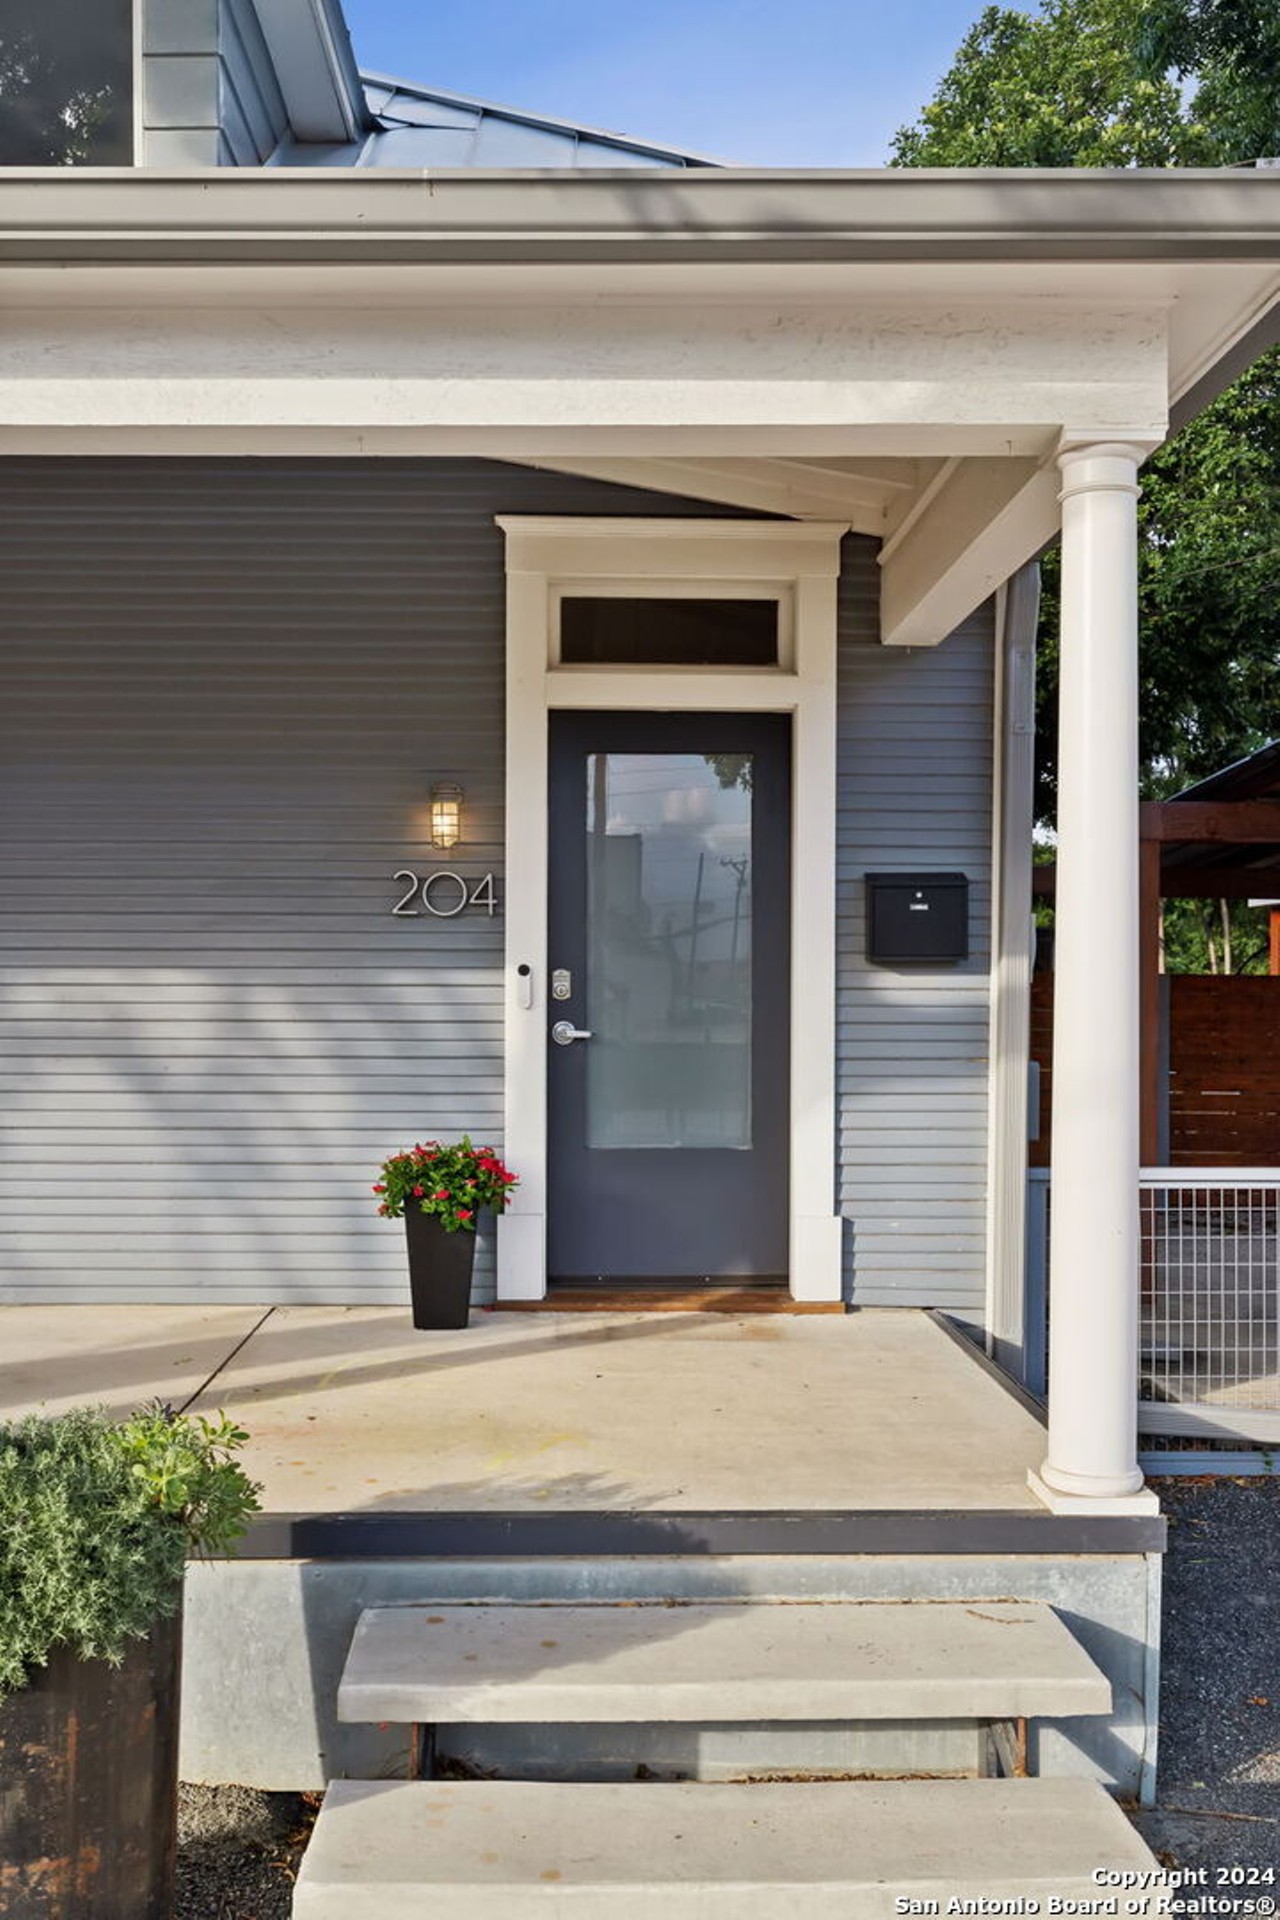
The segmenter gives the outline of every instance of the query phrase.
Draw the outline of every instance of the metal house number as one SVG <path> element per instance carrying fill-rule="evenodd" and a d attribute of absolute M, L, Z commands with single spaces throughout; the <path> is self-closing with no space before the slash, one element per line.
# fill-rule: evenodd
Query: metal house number
<path fill-rule="evenodd" d="M 469 908 L 479 908 L 492 918 L 496 910 L 495 880 L 492 871 L 475 881 L 451 870 L 436 869 L 423 877 L 407 869 L 396 872 L 392 879 L 407 885 L 407 890 L 391 910 L 393 916 L 420 917 L 423 910 L 434 917 L 452 918 Z"/>

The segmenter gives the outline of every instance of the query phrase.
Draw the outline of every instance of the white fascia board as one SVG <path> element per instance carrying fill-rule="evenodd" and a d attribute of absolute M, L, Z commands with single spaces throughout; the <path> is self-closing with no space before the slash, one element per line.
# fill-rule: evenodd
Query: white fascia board
<path fill-rule="evenodd" d="M 352 53 L 346 24 L 336 0 L 253 0 L 296 141 L 303 142 L 350 142 L 359 138 L 370 122 L 363 89 Z"/>

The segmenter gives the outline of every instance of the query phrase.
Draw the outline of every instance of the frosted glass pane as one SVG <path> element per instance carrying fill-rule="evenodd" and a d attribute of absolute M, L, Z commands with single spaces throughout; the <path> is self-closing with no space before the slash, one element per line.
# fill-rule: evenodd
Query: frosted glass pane
<path fill-rule="evenodd" d="M 587 800 L 588 954 L 587 1137 L 592 1148 L 747 1148 L 751 1146 L 752 860 L 752 755 L 658 753 L 589 755 Z"/>

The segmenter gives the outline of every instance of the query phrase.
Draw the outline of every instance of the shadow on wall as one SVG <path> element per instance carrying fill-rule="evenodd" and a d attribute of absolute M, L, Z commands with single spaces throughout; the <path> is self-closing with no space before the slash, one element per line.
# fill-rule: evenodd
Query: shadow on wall
<path fill-rule="evenodd" d="M 367 1191 L 385 1154 L 417 1139 L 463 1132 L 501 1147 L 502 914 L 469 909 L 453 919 L 393 917 L 397 870 L 502 873 L 505 575 L 500 513 L 733 517 L 733 509 L 484 460 L 386 459 L 33 459 L 1 480 L 6 629 L 0 668 L 0 851 L 6 863 L 0 1152 L 16 1196 L 0 1226 L 0 1297 L 189 1299 L 202 1283 L 224 1300 L 314 1302 L 403 1298 L 403 1248 L 372 1214 Z M 467 789 L 464 845 L 446 856 L 428 844 L 424 812 L 433 779 L 456 778 Z M 480 1288 L 492 1284 L 492 1247 L 481 1245 Z M 67 1165 L 77 1167 L 77 1207 L 67 1207 Z"/>
<path fill-rule="evenodd" d="M 463 1133 L 500 1147 L 501 1021 L 490 1012 L 499 984 L 490 965 L 463 981 L 434 982 L 424 995 L 421 976 L 379 968 L 345 973 L 341 989 L 219 981 L 204 973 L 132 975 L 127 989 L 80 985 L 72 1013 L 60 1012 L 67 985 L 51 984 L 33 1013 L 30 986 L 20 996 L 22 1044 L 43 1049 L 29 1063 L 40 1075 L 9 1095 L 4 1138 L 9 1172 L 22 1176 L 22 1193 L 7 1209 L 1 1299 L 150 1298 L 191 1305 L 202 1282 L 216 1283 L 218 1301 L 321 1303 L 408 1297 L 402 1225 L 377 1219 L 370 1188 L 384 1155 L 417 1139 Z M 478 1235 L 476 1296 L 493 1293 L 493 1223 L 483 1221 Z M 55 1105 L 57 1133 L 43 1160 L 18 1129 L 48 1127 Z M 77 1164 L 76 1208 L 66 1206 L 67 1159 Z M 461 1080 L 479 1089 L 467 1098 L 439 1091 Z"/>

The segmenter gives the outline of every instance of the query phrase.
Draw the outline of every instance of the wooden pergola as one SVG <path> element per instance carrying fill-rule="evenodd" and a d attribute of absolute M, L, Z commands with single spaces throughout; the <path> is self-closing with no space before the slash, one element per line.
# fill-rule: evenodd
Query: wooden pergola
<path fill-rule="evenodd" d="M 1140 994 L 1141 1156 L 1144 1166 L 1159 1164 L 1161 1043 L 1160 1022 L 1160 904 L 1165 899 L 1271 900 L 1270 931 L 1270 971 L 1280 975 L 1280 741 L 1276 741 L 1165 801 L 1143 803 L 1139 809 L 1140 854 L 1141 990 Z M 1033 869 L 1033 888 L 1038 898 L 1055 896 L 1056 866 L 1046 863 Z"/>

